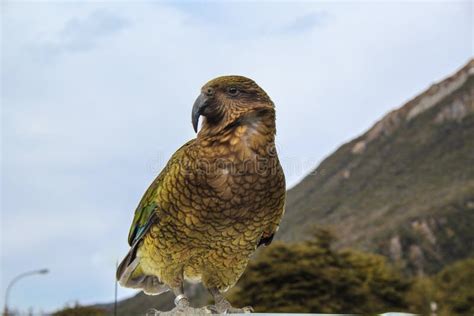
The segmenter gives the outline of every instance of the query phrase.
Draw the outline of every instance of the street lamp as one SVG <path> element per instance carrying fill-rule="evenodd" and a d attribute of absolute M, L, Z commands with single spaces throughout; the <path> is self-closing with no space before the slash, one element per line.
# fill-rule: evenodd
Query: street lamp
<path fill-rule="evenodd" d="M 14 284 L 19 280 L 25 277 L 32 275 L 41 274 L 45 274 L 49 273 L 49 269 L 40 269 L 42 270 L 37 270 L 25 272 L 21 274 L 20 274 L 11 280 L 7 287 L 5 296 L 4 309 L 4 316 L 8 316 L 8 303 L 9 293 Z"/>

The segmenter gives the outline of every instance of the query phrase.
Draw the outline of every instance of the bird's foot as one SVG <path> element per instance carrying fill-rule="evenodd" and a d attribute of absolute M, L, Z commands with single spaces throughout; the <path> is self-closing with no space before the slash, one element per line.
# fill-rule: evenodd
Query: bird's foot
<path fill-rule="evenodd" d="M 193 308 L 189 306 L 189 299 L 185 295 L 181 294 L 175 298 L 175 303 L 176 307 L 170 311 L 162 312 L 155 309 L 151 309 L 147 312 L 146 316 L 175 316 L 196 315 L 207 315 L 211 313 L 206 310 L 201 308 L 199 309 Z"/>
<path fill-rule="evenodd" d="M 227 311 L 227 313 L 236 314 L 249 314 L 253 312 L 254 311 L 253 307 L 249 306 L 244 306 L 246 307 L 238 308 L 230 307 Z"/>
<path fill-rule="evenodd" d="M 152 308 L 151 308 L 146 311 L 145 316 L 157 316 L 161 314 L 159 313 L 163 313 L 162 312 L 156 309 Z"/>
<path fill-rule="evenodd" d="M 175 308 L 169 311 L 159 311 L 155 309 L 150 309 L 146 314 L 146 316 L 182 316 L 193 315 L 202 316 L 211 314 L 212 313 L 208 310 L 203 308 L 181 307 L 175 307 Z"/>
<path fill-rule="evenodd" d="M 227 302 L 222 302 L 214 305 L 210 305 L 203 308 L 207 309 L 210 313 L 215 314 L 244 314 L 251 313 L 253 312 L 253 308 L 249 306 L 244 307 L 242 308 L 238 308 L 232 307 L 230 303 L 226 301 Z"/>

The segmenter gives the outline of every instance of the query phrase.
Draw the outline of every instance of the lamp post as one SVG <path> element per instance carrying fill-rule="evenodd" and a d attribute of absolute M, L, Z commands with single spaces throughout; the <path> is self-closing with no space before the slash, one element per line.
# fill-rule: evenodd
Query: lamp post
<path fill-rule="evenodd" d="M 11 280 L 7 287 L 5 295 L 4 310 L 4 316 L 8 316 L 9 311 L 8 310 L 8 300 L 10 291 L 14 284 L 19 280 L 25 277 L 32 275 L 41 274 L 45 274 L 49 273 L 49 269 L 40 269 L 42 270 L 37 270 L 25 272 L 20 274 Z"/>

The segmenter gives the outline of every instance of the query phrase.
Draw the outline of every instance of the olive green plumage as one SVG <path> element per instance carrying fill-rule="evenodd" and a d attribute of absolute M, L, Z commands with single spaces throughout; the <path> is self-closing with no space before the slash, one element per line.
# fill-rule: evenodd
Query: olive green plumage
<path fill-rule="evenodd" d="M 285 181 L 275 148 L 275 112 L 273 103 L 265 92 L 250 79 L 238 76 L 227 76 L 214 79 L 205 85 L 193 108 L 193 124 L 196 129 L 199 116 L 203 116 L 202 127 L 196 138 L 183 145 L 172 157 L 164 169 L 145 193 L 135 212 L 128 239 L 131 249 L 117 270 L 117 278 L 123 286 L 143 289 L 146 293 L 157 294 L 169 288 L 174 290 L 181 288 L 183 280 L 200 281 L 209 289 L 216 289 L 221 292 L 234 285 L 244 271 L 250 257 L 259 245 L 270 243 L 283 215 L 285 199 Z"/>

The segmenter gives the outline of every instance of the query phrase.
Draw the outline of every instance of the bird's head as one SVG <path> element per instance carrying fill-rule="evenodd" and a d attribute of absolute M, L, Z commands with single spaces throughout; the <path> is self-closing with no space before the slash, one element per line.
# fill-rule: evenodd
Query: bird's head
<path fill-rule="evenodd" d="M 251 114 L 266 111 L 273 111 L 274 104 L 264 90 L 257 85 L 253 80 L 242 76 L 223 76 L 214 79 L 205 84 L 201 89 L 201 93 L 195 101 L 192 111 L 192 122 L 194 130 L 197 132 L 199 117 L 204 116 L 203 127 L 209 130 L 220 130 L 238 121 L 238 120 Z"/>

